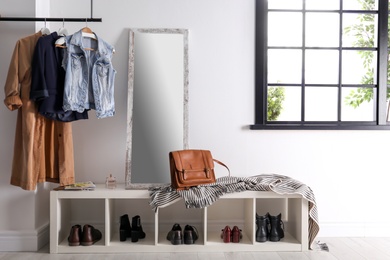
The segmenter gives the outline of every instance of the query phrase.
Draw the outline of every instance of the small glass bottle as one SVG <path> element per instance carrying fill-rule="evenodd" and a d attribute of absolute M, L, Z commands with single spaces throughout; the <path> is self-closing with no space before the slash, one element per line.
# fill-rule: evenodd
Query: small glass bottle
<path fill-rule="evenodd" d="M 113 174 L 110 174 L 110 176 L 106 178 L 106 188 L 111 189 L 115 189 L 116 187 L 116 178 L 111 175 Z"/>

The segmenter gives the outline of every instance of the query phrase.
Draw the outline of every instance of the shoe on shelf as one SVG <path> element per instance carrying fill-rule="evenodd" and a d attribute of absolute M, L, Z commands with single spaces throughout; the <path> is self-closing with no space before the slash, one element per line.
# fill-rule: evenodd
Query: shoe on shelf
<path fill-rule="evenodd" d="M 267 214 L 261 216 L 256 213 L 256 223 L 257 227 L 256 234 L 256 241 L 259 242 L 266 242 L 269 238 L 270 226 L 269 217 L 269 213 L 265 213 Z"/>
<path fill-rule="evenodd" d="M 231 234 L 232 236 L 231 228 L 229 226 L 225 226 L 225 227 L 226 228 L 222 229 L 221 238 L 222 238 L 224 243 L 228 243 L 231 242 Z"/>
<path fill-rule="evenodd" d="M 79 246 L 82 236 L 82 230 L 81 225 L 77 225 L 79 224 L 72 226 L 70 232 L 68 239 L 68 242 L 69 246 Z"/>
<path fill-rule="evenodd" d="M 145 232 L 144 232 L 141 224 L 141 220 L 139 215 L 137 215 L 132 218 L 131 241 L 133 242 L 136 242 L 140 239 L 144 239 L 146 236 Z"/>
<path fill-rule="evenodd" d="M 181 226 L 177 223 L 175 223 L 170 231 L 168 232 L 167 236 L 167 240 L 168 240 L 172 243 L 170 244 L 176 245 L 183 244 L 183 238 Z"/>
<path fill-rule="evenodd" d="M 190 225 L 186 225 L 184 229 L 184 244 L 194 244 L 196 240 L 197 240 L 199 236 L 198 237 L 198 232 L 196 228 L 195 227 Z"/>
<path fill-rule="evenodd" d="M 269 215 L 270 225 L 271 225 L 269 237 L 269 240 L 275 242 L 280 241 L 284 236 L 284 224 L 281 219 L 281 212 L 279 215 L 275 216 L 273 216 Z"/>
<path fill-rule="evenodd" d="M 236 226 L 235 225 L 231 231 L 231 242 L 235 243 L 239 243 L 242 238 L 242 230 L 240 229 Z"/>
<path fill-rule="evenodd" d="M 131 237 L 131 227 L 128 215 L 127 214 L 120 216 L 120 226 L 119 231 L 120 237 L 120 241 L 126 241 L 126 239 Z"/>
<path fill-rule="evenodd" d="M 102 233 L 97 229 L 96 230 L 93 226 L 86 224 L 85 226 L 84 224 L 82 235 L 81 245 L 85 246 L 89 246 L 94 244 L 99 241 L 102 237 Z"/>

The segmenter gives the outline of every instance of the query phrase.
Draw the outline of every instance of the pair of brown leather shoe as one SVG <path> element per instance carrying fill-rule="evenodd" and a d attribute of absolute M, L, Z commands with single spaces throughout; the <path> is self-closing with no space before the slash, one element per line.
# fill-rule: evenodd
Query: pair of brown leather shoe
<path fill-rule="evenodd" d="M 80 244 L 84 246 L 88 246 L 92 245 L 98 241 L 102 238 L 102 233 L 98 230 L 93 227 L 93 226 L 87 224 L 82 228 L 81 229 L 81 225 L 76 225 L 72 226 L 69 237 L 68 238 L 68 242 L 69 246 L 79 246 Z"/>
<path fill-rule="evenodd" d="M 228 243 L 232 242 L 235 243 L 239 243 L 242 238 L 242 230 L 235 226 L 231 230 L 230 226 L 226 226 L 224 227 L 226 228 L 222 229 L 221 238 L 222 238 L 224 243 Z"/>

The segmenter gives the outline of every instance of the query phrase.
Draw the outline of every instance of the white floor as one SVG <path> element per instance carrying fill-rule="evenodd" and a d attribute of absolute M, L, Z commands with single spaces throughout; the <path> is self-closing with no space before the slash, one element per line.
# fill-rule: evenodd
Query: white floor
<path fill-rule="evenodd" d="M 137 260 L 160 259 L 172 260 L 176 259 L 195 260 L 206 260 L 210 259 L 215 260 L 250 260 L 254 259 L 269 260 L 390 260 L 390 238 L 318 238 L 319 242 L 328 244 L 329 251 L 311 250 L 307 252 L 242 252 L 238 253 L 230 252 L 206 253 L 151 253 L 105 254 L 49 254 L 49 248 L 47 245 L 38 252 L 0 252 L 0 260 L 16 259 L 41 260 L 49 260 L 53 259 L 64 260 L 88 260 L 103 259 L 107 260 L 114 259 L 133 259 Z"/>

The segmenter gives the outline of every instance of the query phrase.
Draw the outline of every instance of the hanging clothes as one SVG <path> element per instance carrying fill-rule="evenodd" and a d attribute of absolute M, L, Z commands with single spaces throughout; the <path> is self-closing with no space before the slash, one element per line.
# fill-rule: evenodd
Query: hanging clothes
<path fill-rule="evenodd" d="M 31 84 L 31 64 L 34 51 L 38 39 L 43 35 L 39 32 L 21 39 L 17 41 L 10 63 L 9 69 L 4 89 L 5 91 L 5 98 L 4 103 L 10 111 L 18 110 L 16 126 L 11 178 L 11 184 L 26 190 L 35 190 L 38 182 L 50 181 L 66 185 L 74 183 L 74 169 L 73 148 L 72 131 L 71 124 L 67 123 L 50 120 L 39 114 L 35 102 L 29 99 Z"/>
<path fill-rule="evenodd" d="M 36 101 L 39 113 L 50 119 L 65 122 L 69 122 L 81 119 L 88 119 L 88 111 L 86 110 L 80 113 L 75 111 L 64 111 L 62 107 L 63 105 L 63 99 L 65 75 L 65 71 L 62 66 L 63 54 L 63 48 L 55 48 L 55 42 L 59 37 L 56 31 L 48 35 L 39 38 L 36 45 L 32 61 L 32 81 L 31 86 L 30 99 Z"/>
<path fill-rule="evenodd" d="M 96 38 L 83 37 L 82 30 L 66 37 L 65 43 L 66 47 L 63 62 L 63 66 L 66 71 L 64 91 L 64 102 L 63 107 L 65 111 L 69 110 L 82 112 L 86 109 L 95 109 L 97 118 L 102 118 L 114 116 L 115 112 L 114 91 L 114 80 L 116 72 L 112 65 L 111 59 L 114 51 L 113 47 L 95 34 Z"/>

